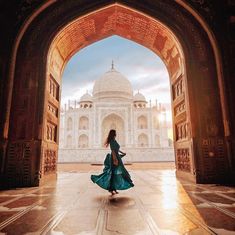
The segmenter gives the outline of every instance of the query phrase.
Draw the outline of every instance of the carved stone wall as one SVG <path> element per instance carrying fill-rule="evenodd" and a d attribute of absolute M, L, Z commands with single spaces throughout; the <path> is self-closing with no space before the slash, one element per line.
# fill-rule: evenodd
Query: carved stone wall
<path fill-rule="evenodd" d="M 35 164 L 37 161 L 35 163 L 35 154 L 38 150 L 40 147 L 40 143 L 36 142 L 24 141 L 14 141 L 8 146 L 7 153 L 6 172 L 8 173 L 4 176 L 7 178 L 7 185 L 13 187 L 20 185 L 23 186 L 29 186 L 33 184 L 37 185 L 39 182 L 41 175 L 41 173 L 38 166 Z"/>
<path fill-rule="evenodd" d="M 186 82 L 186 77 L 182 74 L 173 80 L 172 87 L 172 101 L 174 120 L 174 134 L 175 132 L 174 138 L 175 144 L 176 166 L 177 170 L 194 174 L 194 169 L 191 167 L 193 162 L 193 158 L 192 154 L 193 150 L 191 148 L 192 144 L 192 140 L 190 139 L 191 125 L 190 118 L 189 101 L 187 98 L 187 91 L 185 86 Z"/>
<path fill-rule="evenodd" d="M 204 157 L 203 167 L 203 171 L 207 173 L 206 176 L 207 180 L 210 181 L 213 179 L 217 178 L 217 182 L 220 182 L 222 177 L 220 176 L 229 177 L 226 174 L 227 166 L 225 161 L 224 160 L 224 156 L 226 155 L 225 151 L 225 143 L 224 139 L 219 138 L 215 138 L 211 137 L 213 138 L 207 138 L 202 140 L 201 146 L 201 150 Z"/>
<path fill-rule="evenodd" d="M 70 44 L 72 51 L 68 50 L 69 44 L 60 42 L 61 47 L 54 52 L 51 75 L 46 74 L 47 60 L 50 45 L 56 34 L 69 23 L 81 16 L 114 2 L 106 1 L 57 1 L 47 8 L 30 23 L 16 49 L 16 59 L 12 55 L 17 34 L 24 20 L 28 18 L 43 1 L 22 1 L 23 5 L 10 2 L 6 3 L 7 8 L 1 3 L 0 11 L 10 11 L 0 15 L 2 22 L 8 22 L 7 26 L 0 25 L 2 31 L 0 49 L 0 74 L 4 79 L 0 80 L 0 105 L 1 117 L 0 128 L 1 140 L 0 153 L 3 153 L 4 170 L 3 176 L 11 175 L 13 184 L 22 185 L 27 182 L 32 185 L 39 181 L 39 173 L 38 166 L 42 166 L 44 148 L 56 150 L 57 143 L 51 139 L 47 140 L 47 122 L 58 127 L 59 98 L 48 93 L 45 96 L 45 89 L 49 88 L 48 80 L 52 76 L 56 82 L 59 90 L 61 70 L 66 60 L 78 50 L 98 40 L 115 33 L 137 42 L 149 48 L 159 54 L 169 68 L 169 72 L 172 79 L 174 122 L 175 131 L 183 123 L 187 123 L 187 138 L 175 140 L 175 149 L 182 149 L 193 148 L 188 152 L 197 158 L 192 163 L 191 173 L 196 172 L 196 178 L 198 182 L 215 182 L 228 176 L 228 163 L 230 171 L 235 168 L 234 154 L 235 138 L 235 96 L 234 91 L 235 87 L 234 78 L 235 72 L 234 65 L 235 51 L 234 32 L 234 1 L 214 1 L 192 0 L 184 1 L 197 10 L 200 18 L 206 22 L 216 39 L 214 43 L 214 50 L 206 32 L 195 17 L 175 1 L 168 0 L 150 1 L 118 1 L 136 10 L 132 12 L 128 7 L 121 11 L 116 11 L 117 7 L 105 12 L 97 18 L 97 24 L 90 20 L 79 24 L 84 30 L 71 28 L 76 35 Z M 23 169 L 27 161 L 22 159 L 18 162 L 14 159 L 20 156 L 14 153 L 15 143 L 30 143 L 32 155 L 30 155 L 31 169 L 30 183 L 21 171 L 20 180 L 15 179 L 18 173 L 16 168 Z M 182 51 L 169 41 L 169 34 L 160 27 L 155 27 L 146 15 L 148 15 L 158 20 L 164 25 L 169 27 L 179 41 L 184 52 L 184 60 L 180 59 Z M 210 138 L 224 141 L 220 148 L 218 157 L 208 157 L 208 153 L 203 146 L 204 140 Z M 218 47 L 219 66 L 215 62 L 215 54 Z M 98 39 L 94 31 L 94 23 L 100 33 Z M 182 86 L 177 80 L 181 74 L 183 78 Z M 145 13 L 144 18 L 138 17 L 138 11 Z M 18 21 L 15 12 L 20 12 Z M 41 145 L 44 140 L 46 144 L 42 149 Z M 76 42 L 81 44 L 75 48 Z M 223 76 L 219 83 L 219 75 Z M 183 161 L 181 156 L 178 161 Z M 102 23 L 102 18 L 106 19 Z M 185 70 L 183 65 L 185 61 Z"/>

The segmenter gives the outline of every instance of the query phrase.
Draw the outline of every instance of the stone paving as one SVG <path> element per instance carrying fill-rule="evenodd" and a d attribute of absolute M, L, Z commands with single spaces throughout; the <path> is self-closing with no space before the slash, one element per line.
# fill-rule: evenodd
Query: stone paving
<path fill-rule="evenodd" d="M 127 234 L 131 235 L 184 234 L 200 235 L 207 234 L 235 234 L 235 188 L 212 185 L 196 185 L 192 183 L 184 181 L 180 181 L 176 179 L 174 169 L 171 167 L 163 169 L 149 166 L 141 167 L 134 165 L 127 166 L 135 184 L 135 187 L 129 190 L 121 191 L 116 195 L 112 197 L 107 191 L 103 190 L 90 181 L 90 175 L 96 173 L 101 172 L 103 166 L 94 166 L 84 165 L 81 167 L 76 167 L 72 170 L 71 166 L 67 168 L 59 166 L 58 181 L 49 182 L 41 187 L 8 190 L 0 192 L 0 235 L 18 235 L 22 234 L 31 235 L 47 234 L 52 235 L 114 235 Z"/>

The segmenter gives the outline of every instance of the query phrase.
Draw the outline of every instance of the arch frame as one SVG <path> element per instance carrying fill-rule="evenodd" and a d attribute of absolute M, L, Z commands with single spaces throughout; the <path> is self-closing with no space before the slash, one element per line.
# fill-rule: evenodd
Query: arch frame
<path fill-rule="evenodd" d="M 101 127 L 103 130 L 104 126 L 103 127 L 105 120 L 106 120 L 111 116 L 113 116 L 120 120 L 121 123 L 123 127 L 123 131 L 125 132 L 126 128 L 125 121 L 124 119 L 119 113 L 111 111 L 113 112 L 109 113 L 108 113 L 103 116 L 101 122 Z M 125 143 L 126 142 L 126 138 L 125 138 L 126 136 L 124 135 L 121 139 L 121 143 Z M 103 134 L 104 134 L 103 131 L 100 131 L 101 135 L 101 139 L 102 141 L 102 137 L 105 138 L 107 137 L 103 136 Z M 117 134 L 118 137 L 120 134 L 120 133 L 118 133 Z M 116 130 L 118 132 L 117 127 Z M 121 135 L 122 134 L 123 134 L 122 132 Z"/>
<path fill-rule="evenodd" d="M 81 115 L 80 117 L 79 115 L 78 126 L 79 131 L 80 130 L 89 130 L 89 124 L 90 120 L 89 119 L 89 115 Z M 86 128 L 84 129 L 82 126 L 82 124 L 85 120 Z"/>
<path fill-rule="evenodd" d="M 35 34 L 29 39 L 33 28 L 38 24 L 35 30 L 39 28 L 40 30 L 40 22 L 42 16 L 47 10 L 56 5 L 59 4 L 54 1 L 48 1 L 48 6 L 38 9 L 23 26 L 16 40 L 15 46 L 13 50 L 9 80 L 11 85 L 9 86 L 8 99 L 6 106 L 9 108 L 5 116 L 4 136 L 7 140 L 8 149 L 14 148 L 14 143 L 19 140 L 15 137 L 13 122 L 17 120 L 16 117 L 17 112 L 13 110 L 17 102 L 12 98 L 14 94 L 17 94 L 17 90 L 13 90 L 13 84 L 25 83 L 22 79 L 23 75 L 20 72 L 19 66 L 21 57 L 24 57 L 24 62 L 27 62 L 30 52 L 25 57 L 21 55 L 25 52 L 22 47 L 27 39 L 32 46 L 32 39 L 35 39 Z M 224 153 L 222 157 L 226 165 L 224 169 L 227 168 L 227 155 L 226 148 L 224 145 L 224 137 L 229 135 L 228 117 L 226 111 L 226 98 L 224 90 L 222 69 L 221 64 L 220 53 L 215 39 L 212 32 L 200 16 L 191 8 L 183 3 L 183 1 L 177 0 L 178 3 L 199 19 L 195 20 L 192 16 L 191 20 L 197 25 L 203 25 L 204 31 L 206 28 L 206 33 L 204 32 L 204 37 L 209 36 L 208 42 L 211 42 L 210 53 L 214 54 L 212 65 L 216 64 L 216 71 L 212 71 L 211 76 L 215 75 L 218 79 L 218 86 L 219 90 L 216 94 L 220 94 L 220 106 L 218 106 L 218 102 L 212 105 L 219 107 L 219 112 L 221 117 L 219 117 L 219 132 L 220 137 L 217 141 L 223 141 L 222 146 Z M 34 116 L 34 122 L 32 132 L 23 139 L 22 149 L 29 142 L 33 152 L 43 148 L 44 143 L 42 142 L 43 136 L 43 118 L 42 114 L 45 110 L 44 103 L 39 96 L 43 93 L 46 97 L 45 81 L 40 81 L 39 79 L 40 75 L 44 76 L 45 70 L 37 68 L 37 72 L 35 82 L 32 86 L 31 92 L 36 91 L 37 97 L 34 101 L 34 104 L 38 109 L 41 116 Z M 204 138 L 204 141 L 200 133 L 195 135 L 197 127 L 192 127 L 190 138 L 193 140 L 193 147 L 195 150 L 194 154 L 199 154 L 199 159 L 194 158 L 194 167 L 193 178 L 198 182 L 206 182 L 219 181 L 218 176 L 214 175 L 211 177 L 204 177 L 205 168 L 202 164 L 203 160 L 203 148 L 202 150 L 203 143 L 207 146 L 213 145 L 214 138 Z M 43 164 L 40 160 L 40 163 L 32 158 L 32 165 L 34 165 L 34 170 L 25 185 L 36 185 L 40 182 L 42 174 L 40 172 Z M 151 8 L 150 6 L 146 6 L 142 3 L 138 2 L 135 7 L 131 3 L 127 3 L 124 1 L 117 1 L 120 3 L 126 4 L 134 9 L 139 10 L 144 12 L 148 12 L 148 15 L 153 16 L 157 8 Z M 81 9 L 85 12 L 92 11 L 92 9 L 107 6 L 107 3 L 101 5 L 94 3 Z M 32 59 L 32 62 L 28 64 L 29 68 L 36 61 L 38 56 L 41 58 L 46 58 L 48 50 L 44 50 L 42 55 L 35 53 Z M 5 167 L 6 175 L 8 178 L 7 166 L 10 157 L 7 150 L 5 154 L 6 163 Z M 215 133 L 215 126 L 212 119 L 212 124 L 208 131 L 213 137 L 213 130 Z M 191 107 L 191 116 L 203 119 L 201 114 L 195 114 Z M 200 100 L 193 105 L 199 111 Z M 41 68 L 46 68 L 46 64 L 44 60 Z M 33 142 L 28 141 L 30 136 L 33 137 Z M 52 39 L 54 35 L 53 32 L 48 39 Z M 43 48 L 49 48 L 47 44 L 45 43 Z M 185 68 L 188 70 L 194 70 L 192 65 L 191 68 Z M 112 1 L 108 1 L 108 5 L 114 2 Z M 15 183 L 11 181 L 10 185 L 14 185 Z M 58 8 L 55 15 L 59 13 Z M 192 101 L 192 96 L 188 98 Z M 189 53 L 190 49 L 186 47 Z M 29 75 L 31 80 L 32 74 Z M 163 2 L 159 3 L 163 6 Z M 20 182 L 16 182 L 17 186 Z M 205 70 L 206 69 L 205 65 L 203 65 Z M 27 68 L 29 72 L 31 69 Z M 221 127 L 221 120 L 223 125 Z M 15 175 L 13 173 L 9 175 Z M 214 62 L 214 57 L 216 58 Z"/>
<path fill-rule="evenodd" d="M 89 136 L 87 134 L 81 133 L 78 137 L 78 147 L 82 149 L 84 148 L 88 148 L 89 146 Z M 80 145 L 80 141 L 83 141 L 81 140 L 86 140 L 86 145 L 81 147 Z M 83 138 L 84 136 L 85 138 L 86 139 Z"/>
<path fill-rule="evenodd" d="M 138 138 L 138 147 L 148 147 L 149 145 L 149 138 L 147 134 L 142 132 L 142 133 L 139 134 L 137 140 Z M 146 141 L 145 145 L 141 145 L 140 140 L 141 142 L 141 138 L 143 141 L 143 138 L 145 143 Z"/>

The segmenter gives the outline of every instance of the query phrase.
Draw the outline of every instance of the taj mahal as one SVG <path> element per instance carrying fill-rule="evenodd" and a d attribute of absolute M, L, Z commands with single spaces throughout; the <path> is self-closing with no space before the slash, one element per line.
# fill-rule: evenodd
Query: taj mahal
<path fill-rule="evenodd" d="M 79 101 L 69 102 L 61 109 L 60 120 L 59 155 L 59 162 L 79 162 L 102 163 L 106 153 L 110 150 L 103 146 L 110 129 L 115 129 L 117 133 L 117 140 L 122 148 L 127 154 L 124 161 L 129 162 L 156 161 L 174 161 L 174 151 L 171 143 L 168 138 L 167 131 L 165 108 L 156 101 L 154 105 L 150 102 L 147 102 L 145 96 L 138 91 L 134 96 L 133 89 L 129 80 L 114 68 L 113 62 L 111 69 L 94 82 L 92 96 L 88 92 L 82 96 Z"/>

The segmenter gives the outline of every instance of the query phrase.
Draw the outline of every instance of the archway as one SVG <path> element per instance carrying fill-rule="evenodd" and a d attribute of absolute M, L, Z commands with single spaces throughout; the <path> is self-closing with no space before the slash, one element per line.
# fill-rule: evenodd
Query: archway
<path fill-rule="evenodd" d="M 52 138 L 48 138 L 46 131 L 50 124 L 56 131 L 59 121 L 58 113 L 61 76 L 64 66 L 71 56 L 80 49 L 94 42 L 115 34 L 134 41 L 150 49 L 160 56 L 165 63 L 169 71 L 172 94 L 172 108 L 174 119 L 174 142 L 176 158 L 177 175 L 186 177 L 198 182 L 215 182 L 224 181 L 228 176 L 228 160 L 225 139 L 228 129 L 226 115 L 226 110 L 221 107 L 225 100 L 218 67 L 218 53 L 215 49 L 216 45 L 197 19 L 177 2 L 157 1 L 146 6 L 140 2 L 123 5 L 119 3 L 113 3 L 105 6 L 100 3 L 94 2 L 93 4 L 71 3 L 67 5 L 61 2 L 52 4 L 32 21 L 20 40 L 16 60 L 12 62 L 15 68 L 14 79 L 14 90 L 9 92 L 12 96 L 10 118 L 6 118 L 5 128 L 8 141 L 7 150 L 4 156 L 4 174 L 6 183 L 11 186 L 24 186 L 37 185 L 49 173 L 44 159 L 57 156 L 58 144 L 58 131 L 53 132 Z M 28 169 L 19 172 L 26 172 L 19 176 L 17 169 Z M 183 130 L 183 136 L 175 132 L 179 129 Z M 25 45 L 29 46 L 25 54 Z M 25 162 L 25 157 L 31 160 Z M 48 151 L 54 154 L 47 155 Z M 47 24 L 51 25 L 49 30 Z M 27 112 L 22 113 L 26 108 Z"/>
<path fill-rule="evenodd" d="M 78 147 L 81 148 L 87 148 L 89 145 L 89 140 L 87 135 L 83 134 L 79 136 L 78 141 Z"/>
<path fill-rule="evenodd" d="M 148 127 L 147 119 L 146 116 L 141 115 L 141 116 L 138 117 L 138 129 L 147 129 Z"/>
<path fill-rule="evenodd" d="M 79 127 L 80 131 L 81 129 L 85 130 L 89 129 L 89 119 L 87 117 L 83 116 L 81 118 L 80 116 L 79 123 Z"/>
<path fill-rule="evenodd" d="M 125 130 L 124 123 L 123 119 L 119 116 L 115 114 L 109 114 L 103 119 L 102 124 L 102 135 L 101 144 L 103 147 L 106 140 L 106 139 L 111 128 L 116 130 L 117 137 L 116 137 L 121 146 L 125 146 Z"/>
<path fill-rule="evenodd" d="M 145 134 L 143 133 L 139 135 L 138 138 L 138 147 L 148 147 L 148 136 Z"/>

